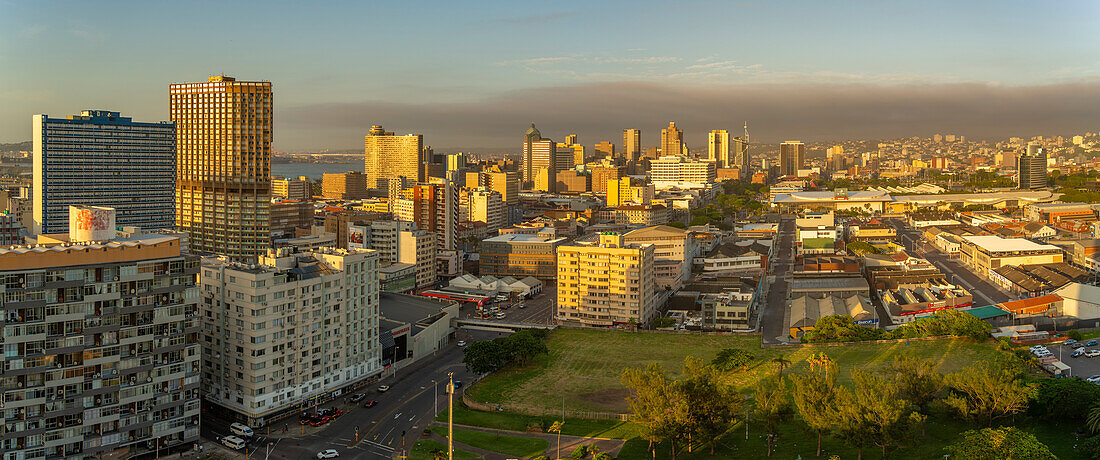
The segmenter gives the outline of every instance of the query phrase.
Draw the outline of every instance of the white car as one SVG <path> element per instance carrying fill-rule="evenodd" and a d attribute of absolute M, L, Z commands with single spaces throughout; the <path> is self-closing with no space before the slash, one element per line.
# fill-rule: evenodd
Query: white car
<path fill-rule="evenodd" d="M 1094 375 L 1087 378 L 1086 381 L 1090 383 L 1095 383 L 1100 382 L 1100 375 Z"/>
<path fill-rule="evenodd" d="M 389 390 L 391 388 L 387 385 L 383 385 L 378 387 L 378 392 L 385 392 Z"/>
<path fill-rule="evenodd" d="M 497 319 L 505 319 L 506 317 L 505 313 L 501 312 L 500 312 L 495 315 L 496 320 Z"/>
<path fill-rule="evenodd" d="M 316 458 L 321 459 L 326 459 L 339 457 L 339 453 L 334 449 L 329 449 L 322 451 L 317 454 Z"/>
<path fill-rule="evenodd" d="M 1083 354 L 1087 357 L 1091 358 L 1100 356 L 1100 350 L 1094 350 L 1088 350 Z"/>
<path fill-rule="evenodd" d="M 1030 347 L 1030 350 L 1033 351 L 1044 348 L 1046 348 L 1042 345 L 1034 345 Z"/>
<path fill-rule="evenodd" d="M 460 347 L 464 347 L 468 344 L 464 341 L 461 341 L 461 340 L 457 342 L 457 346 Z"/>

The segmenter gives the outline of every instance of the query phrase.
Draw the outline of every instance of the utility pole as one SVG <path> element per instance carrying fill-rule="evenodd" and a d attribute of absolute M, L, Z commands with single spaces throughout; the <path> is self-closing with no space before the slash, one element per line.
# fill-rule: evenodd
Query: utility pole
<path fill-rule="evenodd" d="M 448 372 L 448 377 L 449 381 L 446 388 L 448 393 L 448 460 L 454 460 L 453 453 L 453 397 L 454 393 L 453 372 Z"/>

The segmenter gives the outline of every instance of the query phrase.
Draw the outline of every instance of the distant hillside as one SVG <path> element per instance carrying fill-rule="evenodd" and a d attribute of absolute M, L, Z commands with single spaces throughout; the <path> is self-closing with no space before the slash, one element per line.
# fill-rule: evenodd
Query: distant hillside
<path fill-rule="evenodd" d="M 25 142 L 13 143 L 0 143 L 0 153 L 8 153 L 22 151 L 29 151 L 33 149 L 33 145 L 32 141 L 23 141 Z"/>

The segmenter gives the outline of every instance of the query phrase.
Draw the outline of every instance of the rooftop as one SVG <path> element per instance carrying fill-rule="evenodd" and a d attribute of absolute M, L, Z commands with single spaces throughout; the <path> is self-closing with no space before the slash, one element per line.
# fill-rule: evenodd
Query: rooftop
<path fill-rule="evenodd" d="M 1057 246 L 1046 244 L 1042 244 L 1036 243 L 1030 240 L 1018 238 L 1008 239 L 995 235 L 980 235 L 978 236 L 962 236 L 963 239 L 989 252 L 1005 252 L 1028 251 L 1060 250 Z"/>

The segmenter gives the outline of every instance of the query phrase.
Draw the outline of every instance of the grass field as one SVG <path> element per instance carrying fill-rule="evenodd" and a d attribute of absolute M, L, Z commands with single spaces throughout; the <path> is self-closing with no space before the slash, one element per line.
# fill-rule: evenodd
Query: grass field
<path fill-rule="evenodd" d="M 433 451 L 440 449 L 445 450 L 447 446 L 443 443 L 428 439 L 418 440 L 414 445 L 408 456 L 409 460 L 434 460 L 434 456 Z M 454 449 L 454 458 L 463 460 L 470 459 L 479 458 L 479 456 L 464 450 Z"/>
<path fill-rule="evenodd" d="M 642 333 L 557 329 L 548 340 L 550 353 L 527 367 L 502 371 L 489 376 L 466 391 L 475 400 L 491 403 L 504 403 L 524 409 L 552 411 L 561 409 L 563 401 L 568 409 L 614 412 L 629 412 L 628 391 L 620 384 L 620 375 L 625 367 L 659 363 L 672 372 L 679 373 L 685 356 L 694 356 L 709 362 L 722 348 L 740 348 L 755 354 L 760 360 L 748 370 L 729 374 L 726 381 L 740 388 L 747 388 L 765 376 L 775 373 L 777 368 L 769 360 L 782 354 L 793 363 L 787 372 L 799 372 L 806 368 L 805 359 L 815 352 L 824 352 L 837 361 L 841 371 L 841 384 L 848 378 L 848 370 L 857 367 L 867 370 L 884 368 L 898 355 L 904 353 L 935 360 L 944 372 L 954 371 L 997 354 L 993 342 L 980 343 L 949 339 L 878 344 L 861 344 L 826 347 L 806 347 L 775 349 L 761 349 L 759 336 L 725 336 Z"/>
<path fill-rule="evenodd" d="M 530 457 L 544 453 L 549 446 L 549 442 L 543 439 L 495 434 L 469 430 L 454 429 L 454 441 L 474 447 L 504 454 L 525 457 Z M 430 428 L 439 435 L 446 437 L 448 430 L 444 427 L 434 426 Z"/>
<path fill-rule="evenodd" d="M 542 426 L 544 430 L 561 417 L 547 416 L 543 417 L 531 416 L 506 412 L 486 412 L 469 409 L 460 403 L 455 404 L 454 423 L 458 424 L 515 431 L 526 431 L 528 427 L 537 424 Z M 593 437 L 615 439 L 629 439 L 639 436 L 638 426 L 629 422 L 567 418 L 561 434 L 565 435 Z M 447 422 L 447 413 L 445 409 L 437 415 L 435 420 L 441 422 Z"/>

